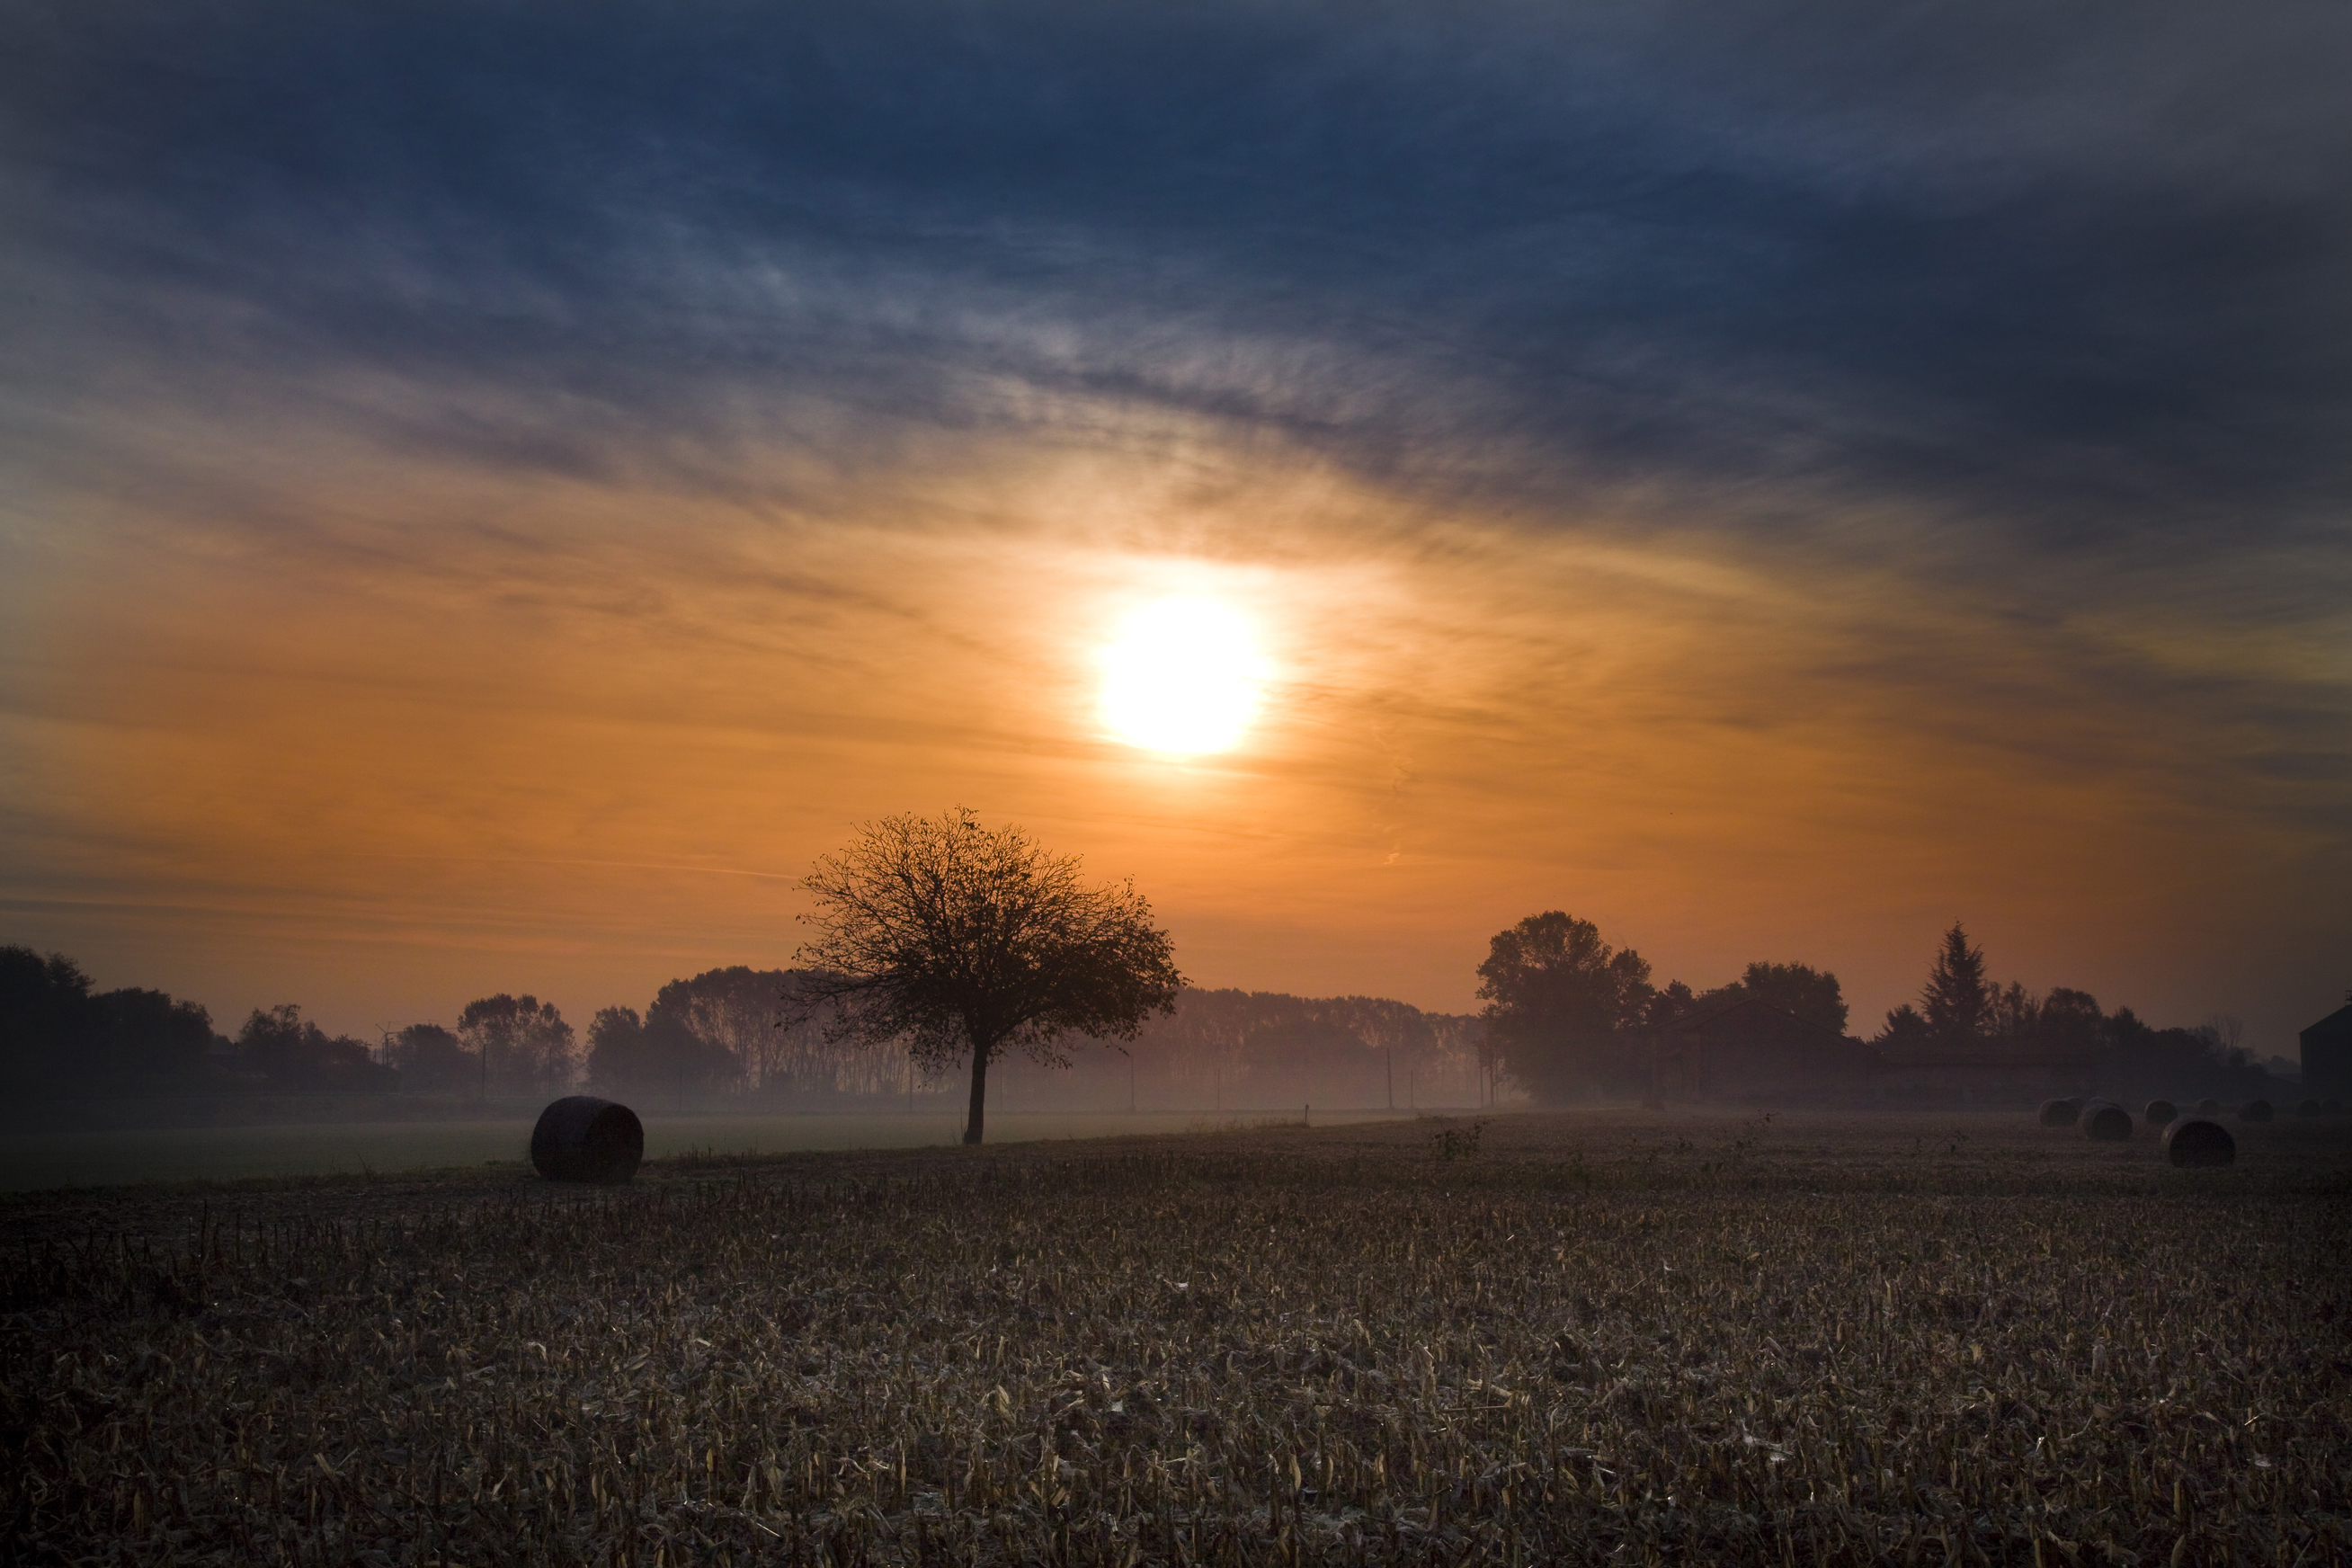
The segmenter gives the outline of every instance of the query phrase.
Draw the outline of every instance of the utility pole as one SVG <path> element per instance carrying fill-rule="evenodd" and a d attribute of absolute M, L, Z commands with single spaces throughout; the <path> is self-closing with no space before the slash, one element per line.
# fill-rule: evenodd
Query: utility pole
<path fill-rule="evenodd" d="M 1391 1112 L 1394 1110 L 1393 1081 L 1393 1048 L 1392 1045 L 1386 1048 L 1387 1108 Z"/>

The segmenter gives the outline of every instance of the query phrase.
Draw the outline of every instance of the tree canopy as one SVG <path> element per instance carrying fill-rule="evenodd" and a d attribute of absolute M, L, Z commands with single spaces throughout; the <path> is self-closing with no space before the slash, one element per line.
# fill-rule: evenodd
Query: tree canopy
<path fill-rule="evenodd" d="M 1724 989 L 1739 991 L 1838 1032 L 1844 1033 L 1850 1011 L 1836 974 L 1800 963 L 1753 962 L 1748 964 L 1740 979 Z"/>
<path fill-rule="evenodd" d="M 1174 965 L 1171 935 L 1152 924 L 1150 904 L 1129 883 L 1090 887 L 1082 881 L 1077 858 L 1049 854 L 1016 826 L 985 829 L 967 809 L 933 818 L 902 815 L 867 825 L 845 849 L 822 858 L 803 882 L 816 907 L 801 918 L 814 932 L 796 955 L 819 972 L 803 983 L 791 1003 L 797 1016 L 830 1010 L 828 1038 L 904 1044 L 919 1063 L 939 1069 L 968 1058 L 971 1073 L 966 1143 L 982 1142 L 988 1063 L 1016 1046 L 1040 1060 L 1066 1064 L 1059 1045 L 1071 1036 L 1132 1040 L 1151 1014 L 1171 1012 L 1183 978 Z"/>
<path fill-rule="evenodd" d="M 484 1092 L 546 1092 L 570 1085 L 578 1067 L 573 1031 L 553 1003 L 542 1003 L 531 994 L 516 996 L 502 993 L 468 1003 L 459 1013 L 457 1034 L 475 1057 Z"/>
<path fill-rule="evenodd" d="M 216 1039 L 208 1013 L 198 1004 L 173 998 L 162 991 L 132 987 L 100 993 L 74 960 L 12 944 L 0 947 L 0 1085 L 9 1088 L 142 1089 L 184 1088 L 203 1081 L 207 1057 Z"/>
<path fill-rule="evenodd" d="M 399 1071 L 401 1089 L 405 1092 L 465 1092 L 476 1089 L 480 1081 L 479 1066 L 469 1047 L 451 1030 L 430 1023 L 417 1023 L 400 1029 L 386 1042 L 385 1059 Z"/>
<path fill-rule="evenodd" d="M 740 1061 L 725 1045 L 696 1034 L 676 1013 L 657 1006 L 650 1016 L 641 1019 L 634 1007 L 609 1006 L 596 1013 L 588 1033 L 587 1077 L 599 1089 L 614 1091 L 706 1096 L 729 1092 L 744 1083 Z M 771 994 L 763 1009 L 762 1018 L 772 1024 L 776 1007 Z"/>
<path fill-rule="evenodd" d="M 398 1085 L 397 1072 L 373 1059 L 364 1043 L 350 1036 L 328 1036 L 316 1022 L 304 1018 L 299 1005 L 284 1004 L 269 1009 L 255 1008 L 241 1029 L 236 1045 L 239 1062 L 279 1088 L 322 1092 L 387 1092 Z"/>
<path fill-rule="evenodd" d="M 1612 1037 L 1647 1023 L 1654 993 L 1650 964 L 1633 950 L 1612 951 L 1593 923 L 1554 910 L 1528 917 L 1491 938 L 1489 957 L 1479 965 L 1478 997 L 1486 1004 L 1482 1015 L 1494 1049 L 1515 1078 L 1539 1100 L 1559 1100 L 1589 1089 L 1622 1087 L 1607 1081 L 1621 1067 Z"/>

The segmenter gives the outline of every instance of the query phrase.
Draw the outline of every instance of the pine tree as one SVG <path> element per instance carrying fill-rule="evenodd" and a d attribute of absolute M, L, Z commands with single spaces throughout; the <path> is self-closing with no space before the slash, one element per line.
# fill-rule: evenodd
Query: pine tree
<path fill-rule="evenodd" d="M 1958 1043 L 1979 1037 L 1986 1033 L 1995 990 L 1987 979 L 1983 951 L 1969 945 L 1962 925 L 1957 921 L 1945 936 L 1922 995 L 1923 1009 L 1931 1033 L 1939 1043 Z"/>

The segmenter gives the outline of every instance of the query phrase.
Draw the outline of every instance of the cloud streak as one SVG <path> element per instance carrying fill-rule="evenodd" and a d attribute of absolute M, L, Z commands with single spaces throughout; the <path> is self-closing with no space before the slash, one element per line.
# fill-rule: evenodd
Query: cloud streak
<path fill-rule="evenodd" d="M 58 5 L 34 13 L 0 72 L 0 273 L 25 307 L 0 317 L 0 447 L 15 599 L 0 687 L 32 809 L 9 836 L 25 909 L 99 889 L 271 889 L 348 912 L 372 870 L 318 871 L 337 844 L 392 857 L 792 867 L 864 806 L 999 801 L 1164 876 L 1237 981 L 1289 985 L 1244 910 L 1299 921 L 1296 964 L 1360 990 L 1347 952 L 1423 951 L 1574 896 L 1688 936 L 1686 963 L 1738 968 L 1736 926 L 1791 918 L 1831 944 L 1979 899 L 2035 942 L 2130 908 L 2137 888 L 2227 885 L 2232 911 L 2303 897 L 2347 863 L 2352 235 L 2352 25 L 2334 7 L 1815 7 L 1766 18 L 1740 6 L 981 5 Z M 1087 640 L 1139 595 L 1203 581 L 1275 626 L 1290 669 L 1282 717 L 1251 756 L 1152 783 L 1085 724 Z M 2344 925 L 2265 917 L 2232 972 L 2324 990 L 2295 955 Z M 465 926 L 462 885 L 395 877 L 380 896 Z M 2147 971 L 2105 938 L 2073 949 L 2127 986 Z M 2171 893 L 2159 920 L 2185 952 L 2203 919 Z M 1450 950 L 1415 999 L 1458 1004 Z M 748 902 L 714 920 L 735 941 L 770 917 Z M 1367 899 L 1363 866 L 1407 888 Z"/>
<path fill-rule="evenodd" d="M 1947 508 L 2057 542 L 2158 531 L 2186 550 L 2220 517 L 2264 531 L 2342 494 L 2347 114 L 2310 62 L 2346 55 L 2345 24 L 2323 7 L 2283 11 L 2225 47 L 2193 11 L 2115 10 L 2057 31 L 2018 12 L 1864 14 L 1834 7 L 1766 32 L 1734 8 L 1425 13 L 1233 6 L 1091 17 L 1060 7 L 707 8 L 685 14 L 421 7 L 383 15 L 265 5 L 200 11 L 99 6 L 61 12 L 11 84 L 24 230 L 58 267 L 94 279 L 104 348 L 279 377 L 310 363 L 521 394 L 566 433 L 443 429 L 451 446 L 574 468 L 597 446 L 730 426 L 730 403 L 797 395 L 900 418 L 1020 422 L 1007 383 L 1086 402 L 1139 403 L 1285 433 L 1345 460 L 1414 476 L 1460 474 L 1549 495 L 1567 482 L 1770 479 Z"/>

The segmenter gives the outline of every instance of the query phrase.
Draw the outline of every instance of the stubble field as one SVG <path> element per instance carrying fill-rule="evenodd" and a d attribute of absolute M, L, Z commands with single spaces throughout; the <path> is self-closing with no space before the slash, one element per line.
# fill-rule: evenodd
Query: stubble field
<path fill-rule="evenodd" d="M 404 1176 L 421 1169 L 525 1162 L 537 1108 L 518 1105 L 505 1117 L 435 1120 L 0 1131 L 0 1194 L 62 1187 L 157 1182 L 242 1181 L 258 1177 L 326 1174 Z M 955 1145 L 965 1125 L 961 1107 L 945 1111 L 782 1115 L 749 1113 L 644 1116 L 647 1156 L 658 1159 L 708 1152 L 773 1153 Z M 1263 1122 L 1282 1113 L 1204 1110 L 1131 1113 L 991 1112 L 988 1127 L 999 1142 L 1016 1142 L 1187 1131 Z M 1318 1125 L 1386 1119 L 1391 1113 L 1314 1111 Z"/>
<path fill-rule="evenodd" d="M 2147 1134 L 2119 1149 L 2005 1116 L 1661 1116 L 1625 1112 L 1416 1122 L 1039 1146 L 670 1162 L 617 1191 L 559 1189 L 511 1173 L 11 1200 L 0 1212 L 0 1353 L 6 1357 L 0 1555 L 16 1562 L 489 1563 L 2335 1563 L 2352 1558 L 2352 1130 L 2336 1119 L 2240 1129 L 2241 1163 L 2224 1172 L 2164 1170 Z"/>

